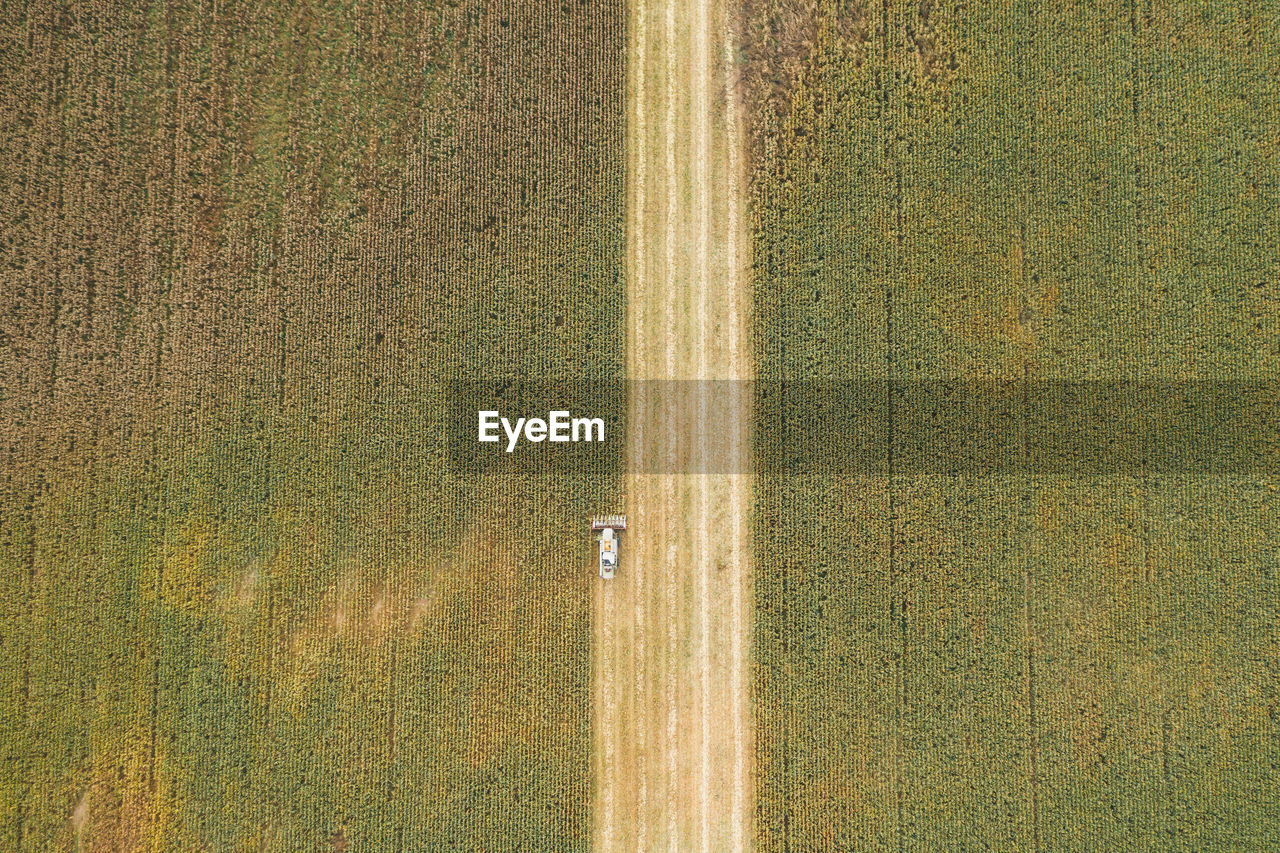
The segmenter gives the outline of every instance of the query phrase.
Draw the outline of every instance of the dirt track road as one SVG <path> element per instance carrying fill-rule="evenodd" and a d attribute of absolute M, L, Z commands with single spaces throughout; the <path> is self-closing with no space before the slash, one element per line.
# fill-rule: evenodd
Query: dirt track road
<path fill-rule="evenodd" d="M 749 516 L 752 487 L 747 473 L 656 472 L 677 450 L 719 471 L 744 470 L 730 460 L 749 452 L 749 398 L 704 393 L 710 385 L 640 384 L 632 399 L 632 473 L 627 483 L 629 524 L 617 578 L 599 584 L 595 599 L 594 723 L 596 788 L 594 846 L 598 850 L 740 850 L 750 847 L 752 745 L 749 692 L 750 593 Z M 751 375 L 742 203 L 742 139 L 736 105 L 729 96 L 733 56 L 729 8 L 706 0 L 632 0 L 629 63 L 629 372 L 633 379 L 746 379 Z"/>

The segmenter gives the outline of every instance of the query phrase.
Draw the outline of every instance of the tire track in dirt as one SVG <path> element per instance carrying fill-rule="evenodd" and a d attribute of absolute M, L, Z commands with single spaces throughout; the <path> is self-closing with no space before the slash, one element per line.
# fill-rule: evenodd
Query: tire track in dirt
<path fill-rule="evenodd" d="M 634 706 L 636 718 L 637 774 L 637 815 L 646 815 L 648 808 L 649 774 L 645 765 L 647 755 L 649 710 L 644 701 L 648 664 L 646 653 L 647 610 L 644 560 L 635 560 L 632 571 L 635 579 L 634 612 L 635 663 L 633 676 Z M 642 143 L 631 147 L 634 152 L 634 178 L 632 189 L 634 215 L 630 222 L 638 222 L 645 214 L 648 146 Z M 644 272 L 647 259 L 645 229 L 630 229 L 635 254 L 630 279 L 638 290 L 645 286 Z M 636 45 L 634 58 L 638 68 L 646 66 L 647 44 L 646 4 L 643 0 L 634 0 L 636 8 L 635 21 Z M 637 138 L 642 140 L 647 128 L 646 118 L 648 94 L 644 75 L 632 75 L 635 85 L 634 111 Z M 643 339 L 646 320 L 650 315 L 643 302 L 628 310 L 633 322 L 628 339 L 638 345 Z M 630 452 L 630 470 L 639 470 L 643 462 L 640 451 L 645 441 L 644 423 L 641 418 L 633 417 L 631 421 L 638 433 Z M 636 850 L 646 850 L 648 836 L 646 820 L 636 819 Z M 647 396 L 635 400 L 635 410 L 644 411 L 648 403 Z"/>
<path fill-rule="evenodd" d="M 666 216 L 662 224 L 665 237 L 665 267 L 658 285 L 667 295 L 662 325 L 666 332 L 663 349 L 664 359 L 662 377 L 671 378 L 675 376 L 678 343 L 671 333 L 676 307 L 678 269 L 675 260 L 675 233 L 677 218 L 675 131 L 676 71 L 674 46 L 676 37 L 674 0 L 667 0 L 664 9 L 665 43 L 660 51 L 665 61 L 665 121 L 664 125 Z M 657 550 L 660 535 L 666 542 L 665 578 L 664 594 L 655 606 L 664 613 L 667 641 L 664 657 L 667 667 L 664 693 L 666 702 L 666 737 L 663 743 L 667 773 L 667 820 L 666 835 L 669 845 L 674 847 L 677 834 L 679 791 L 678 766 L 678 670 L 672 657 L 678 645 L 676 615 L 672 602 L 677 600 L 676 573 L 670 570 L 676 559 L 675 538 L 669 535 L 670 523 L 664 523 L 647 536 Z M 674 517 L 679 508 L 673 498 L 674 489 L 664 490 L 662 500 L 668 510 L 663 521 Z M 629 355 L 640 356 L 645 337 L 652 335 L 655 330 L 651 327 L 641 330 L 641 340 L 629 343 Z M 630 362 L 633 379 L 647 377 L 646 369 L 650 366 L 637 359 Z M 638 233 L 653 227 L 646 216 L 633 224 Z M 667 424 L 674 422 L 674 413 L 664 405 Z M 643 298 L 652 288 L 633 294 Z M 646 74 L 648 69 L 638 68 L 635 73 Z M 644 822 L 648 816 L 640 815 L 638 819 Z"/>
<path fill-rule="evenodd" d="M 707 62 L 708 58 L 707 1 L 697 2 L 698 28 L 696 67 L 697 91 L 695 100 L 697 115 L 694 127 L 697 143 L 694 159 L 694 181 L 697 188 L 699 220 L 696 269 L 698 316 L 697 376 L 701 379 L 709 379 L 709 331 L 708 292 L 711 286 L 708 258 L 709 223 L 708 172 L 709 127 L 707 117 Z M 711 521 L 709 507 L 710 490 L 704 482 L 697 490 L 699 503 L 697 564 L 700 668 L 699 679 L 700 742 L 699 793 L 700 850 L 710 850 L 710 821 L 709 788 L 711 772 L 710 694 L 711 678 L 709 623 L 708 578 L 711 571 L 709 529 Z M 699 436 L 707 436 L 707 397 L 705 393 L 698 396 L 697 424 Z M 708 449 L 704 440 L 699 443 L 698 464 L 704 472 L 709 466 Z"/>
<path fill-rule="evenodd" d="M 747 513 L 752 492 L 750 475 L 724 469 L 727 460 L 749 451 L 750 395 L 707 394 L 708 384 L 685 382 L 677 391 L 663 383 L 633 385 L 628 511 L 630 522 L 616 579 L 598 584 L 595 620 L 595 700 L 596 796 L 592 845 L 601 850 L 738 850 L 750 847 L 752 742 L 746 664 L 749 648 Z M 633 0 L 630 30 L 628 362 L 632 380 L 750 379 L 748 294 L 742 292 L 740 142 L 732 74 L 735 53 L 729 36 L 733 9 L 707 0 Z M 661 464 L 676 455 L 695 464 L 676 472 Z"/>

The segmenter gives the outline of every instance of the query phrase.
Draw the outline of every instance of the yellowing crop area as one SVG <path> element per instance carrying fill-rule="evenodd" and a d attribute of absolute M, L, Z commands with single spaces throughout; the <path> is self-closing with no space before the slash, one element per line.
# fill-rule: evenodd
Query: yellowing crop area
<path fill-rule="evenodd" d="M 577 472 L 463 477 L 450 467 L 444 438 L 449 379 L 620 377 L 624 368 L 623 9 L 618 3 L 178 4 L 33 4 L 9 10 L 0 37 L 0 217 L 0 627 L 0 848 L 7 850 L 272 850 L 585 849 L 590 839 L 591 548 L 581 522 L 593 512 L 618 511 L 618 483 Z"/>
<path fill-rule="evenodd" d="M 1168 467 L 1124 473 L 1097 467 L 1037 474 L 1035 447 L 986 469 L 942 458 L 906 467 L 899 457 L 914 381 L 949 378 L 958 389 L 1003 382 L 1015 401 L 1033 383 L 1124 379 L 1167 390 L 1194 379 L 1220 389 L 1245 379 L 1266 385 L 1272 413 L 1280 364 L 1277 108 L 1280 41 L 1275 4 L 1134 2 L 1094 4 L 762 2 L 747 10 L 741 35 L 753 117 L 752 245 L 757 371 L 759 379 L 883 381 L 884 458 L 858 468 L 823 467 L 820 445 L 805 476 L 760 472 L 755 524 L 756 843 L 763 850 L 1263 850 L 1280 846 L 1280 743 L 1276 739 L 1280 518 L 1275 468 L 1216 472 Z M 760 405 L 754 429 L 761 455 L 804 435 L 805 409 L 781 394 Z"/>

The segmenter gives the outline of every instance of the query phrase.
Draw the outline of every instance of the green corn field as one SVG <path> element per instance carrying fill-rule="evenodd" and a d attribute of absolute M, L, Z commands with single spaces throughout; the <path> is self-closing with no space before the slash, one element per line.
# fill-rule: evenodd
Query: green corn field
<path fill-rule="evenodd" d="M 1274 5 L 1135 2 L 1103 5 L 927 2 L 918 4 L 756 3 L 744 25 L 747 81 L 753 96 L 753 266 L 758 370 L 764 379 L 994 382 L 1119 381 L 1267 382 L 1273 412 L 1280 340 L 1277 113 L 1280 18 Z M 816 467 L 804 477 L 761 475 L 755 525 L 757 770 L 756 838 L 762 850 L 1264 850 L 1280 845 L 1277 708 L 1280 503 L 1275 471 L 1050 472 L 895 470 L 876 472 Z M 800 413 L 775 403 L 758 410 L 761 448 L 778 445 Z"/>

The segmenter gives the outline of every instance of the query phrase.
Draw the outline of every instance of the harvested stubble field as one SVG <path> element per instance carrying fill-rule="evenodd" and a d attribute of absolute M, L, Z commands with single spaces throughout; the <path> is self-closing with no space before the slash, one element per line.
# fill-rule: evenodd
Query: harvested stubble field
<path fill-rule="evenodd" d="M 762 379 L 963 380 L 967 382 L 1125 379 L 1162 382 L 1258 380 L 1274 392 L 1280 369 L 1280 153 L 1274 116 L 1280 115 L 1280 9 L 1273 3 L 848 3 L 760 1 L 747 10 L 741 35 L 752 122 L 753 263 L 757 375 Z M 1275 470 L 1068 472 L 894 470 L 892 431 L 886 473 L 815 469 L 803 477 L 760 474 L 755 519 L 756 842 L 766 850 L 1259 850 L 1280 848 L 1280 628 L 1280 498 Z M 770 403 L 757 410 L 758 449 L 783 443 L 798 412 Z"/>
<path fill-rule="evenodd" d="M 617 484 L 573 475 L 461 479 L 446 464 L 442 389 L 450 378 L 619 376 L 624 366 L 622 4 L 460 2 L 424 4 L 6 4 L 0 28 L 0 295 L 0 585 L 0 850 L 270 850 L 583 849 L 590 839 L 590 551 L 579 522 L 589 512 L 615 510 Z"/>

